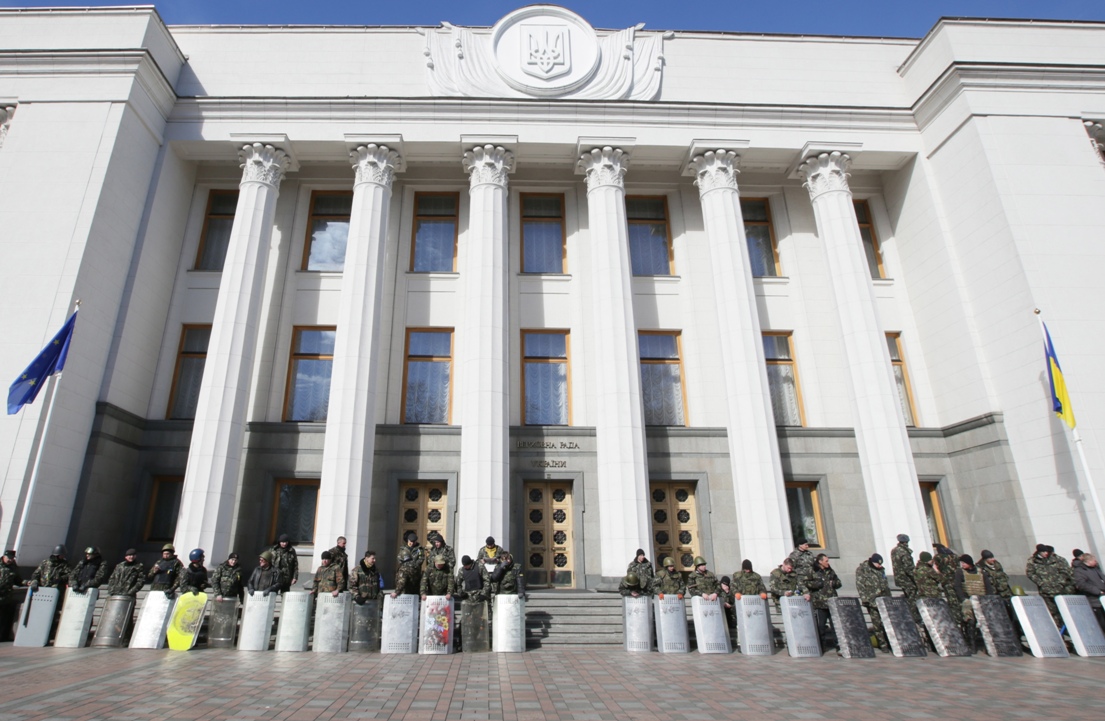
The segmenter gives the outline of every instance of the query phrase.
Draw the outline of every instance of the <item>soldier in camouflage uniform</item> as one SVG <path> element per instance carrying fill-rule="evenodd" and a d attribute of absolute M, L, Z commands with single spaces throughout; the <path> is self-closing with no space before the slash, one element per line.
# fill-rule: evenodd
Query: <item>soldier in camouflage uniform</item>
<path fill-rule="evenodd" d="M 444 596 L 451 599 L 455 589 L 455 582 L 451 570 L 447 564 L 449 559 L 444 555 L 436 555 L 431 557 L 429 566 L 422 577 L 420 585 L 420 596 L 423 601 L 429 596 Z"/>
<path fill-rule="evenodd" d="M 919 554 L 919 558 L 914 575 L 918 598 L 942 598 L 947 600 L 946 588 L 943 576 L 935 569 L 933 555 L 926 551 Z"/>
<path fill-rule="evenodd" d="M 236 598 L 241 601 L 244 595 L 244 586 L 242 576 L 242 568 L 239 564 L 239 555 L 235 553 L 230 553 L 227 560 L 216 568 L 211 579 L 211 586 L 217 600 Z"/>
<path fill-rule="evenodd" d="M 338 597 L 346 583 L 341 567 L 333 562 L 333 554 L 329 551 L 323 551 L 320 557 L 321 564 L 315 573 L 311 593 L 317 597 L 319 593 L 329 593 L 334 597 Z"/>
<path fill-rule="evenodd" d="M 69 581 L 70 570 L 66 560 L 66 550 L 64 545 L 58 545 L 47 559 L 43 560 L 32 574 L 29 585 L 32 590 L 36 590 L 40 587 L 64 589 Z"/>
<path fill-rule="evenodd" d="M 0 560 L 0 642 L 13 641 L 12 629 L 15 616 L 15 603 L 13 595 L 13 588 L 22 586 L 22 579 L 20 570 L 15 560 L 16 554 L 15 550 L 6 550 Z"/>
<path fill-rule="evenodd" d="M 768 599 L 768 593 L 762 577 L 753 570 L 753 566 L 750 560 L 744 559 L 740 572 L 734 572 L 732 580 L 732 587 L 735 599 L 739 600 L 745 595 L 758 595 L 763 599 Z"/>
<path fill-rule="evenodd" d="M 790 553 L 788 557 L 800 578 L 804 578 L 811 571 L 815 564 L 815 556 L 809 549 L 809 545 L 808 540 L 804 538 L 799 538 L 795 549 Z"/>
<path fill-rule="evenodd" d="M 809 595 L 803 593 L 801 578 L 794 567 L 793 561 L 788 557 L 782 564 L 770 572 L 770 592 L 774 599 L 777 610 L 781 610 L 781 597 L 801 595 L 808 601 Z"/>
<path fill-rule="evenodd" d="M 723 576 L 720 580 L 721 591 L 718 594 L 718 600 L 726 617 L 728 625 L 732 628 L 736 623 L 735 596 L 732 584 L 732 579 L 728 576 Z"/>
<path fill-rule="evenodd" d="M 361 561 L 355 566 L 349 581 L 349 588 L 354 594 L 353 598 L 354 602 L 363 605 L 366 601 L 379 599 L 381 594 L 380 574 L 376 564 L 376 551 L 368 550 Z"/>
<path fill-rule="evenodd" d="M 914 578 L 915 564 L 909 544 L 910 538 L 905 534 L 899 534 L 897 538 L 898 544 L 891 550 L 891 563 L 893 576 L 898 587 L 902 590 L 914 621 L 920 627 L 924 626 L 916 603 L 917 597 L 916 584 Z"/>
<path fill-rule="evenodd" d="M 396 587 L 391 595 L 394 599 L 399 595 L 420 594 L 421 570 L 413 556 L 409 547 L 405 547 L 400 549 L 397 560 L 399 564 L 396 573 Z"/>
<path fill-rule="evenodd" d="M 165 544 L 162 549 L 162 558 L 153 564 L 147 573 L 147 577 L 151 582 L 151 591 L 163 591 L 168 596 L 172 596 L 179 584 L 181 571 L 183 570 L 183 564 L 175 554 L 175 549 L 172 544 Z"/>
<path fill-rule="evenodd" d="M 638 597 L 651 595 L 646 587 L 641 581 L 639 576 L 634 573 L 628 573 L 622 580 L 619 585 L 619 592 L 622 597 Z"/>
<path fill-rule="evenodd" d="M 675 563 L 671 557 L 665 557 L 662 561 L 663 568 L 656 575 L 653 585 L 653 592 L 662 600 L 666 594 L 676 594 L 681 600 L 686 592 L 686 585 L 681 573 L 676 570 Z"/>
<path fill-rule="evenodd" d="M 653 592 L 653 586 L 655 582 L 655 575 L 653 567 L 649 561 L 643 549 L 637 549 L 634 559 L 627 567 L 627 575 L 634 574 L 638 577 L 641 587 L 647 589 L 650 594 Z"/>
<path fill-rule="evenodd" d="M 417 593 L 421 583 L 421 579 L 425 562 L 425 556 L 424 549 L 419 545 L 417 535 L 412 531 L 407 531 L 404 535 L 404 545 L 400 550 L 400 557 L 406 552 L 411 559 L 407 562 L 413 565 L 413 569 L 408 569 L 408 574 L 414 574 L 408 577 L 412 580 L 414 590 L 410 593 Z M 400 559 L 400 564 L 404 563 Z"/>
<path fill-rule="evenodd" d="M 1037 544 L 1035 553 L 1029 558 L 1026 567 L 1026 575 L 1037 587 L 1058 628 L 1062 628 L 1064 623 L 1054 600 L 1055 595 L 1073 594 L 1075 591 L 1072 577 L 1069 577 L 1069 568 L 1060 565 L 1056 560 L 1056 556 L 1050 552 L 1045 544 Z"/>
<path fill-rule="evenodd" d="M 883 557 L 876 552 L 867 560 L 860 563 L 855 572 L 856 588 L 862 604 L 866 607 L 874 628 L 879 645 L 883 652 L 890 652 L 890 647 L 876 599 L 880 597 L 892 597 L 883 566 Z"/>
<path fill-rule="evenodd" d="M 335 546 L 330 549 L 332 565 L 339 566 L 342 572 L 343 584 L 340 590 L 343 591 L 347 590 L 349 575 L 348 555 L 346 550 L 347 540 L 344 536 L 339 536 L 336 540 Z"/>
<path fill-rule="evenodd" d="M 972 596 L 992 595 L 995 591 L 988 575 L 983 573 L 977 568 L 969 555 L 964 554 L 959 557 L 960 569 L 956 571 L 953 589 L 960 606 L 961 628 L 965 638 L 972 651 L 977 650 L 980 640 L 980 634 L 971 599 Z"/>
<path fill-rule="evenodd" d="M 82 594 L 91 588 L 100 588 L 107 576 L 107 565 L 105 564 L 98 548 L 90 546 L 85 549 L 84 559 L 79 562 L 70 573 L 70 584 L 74 592 Z"/>
<path fill-rule="evenodd" d="M 437 556 L 444 558 L 445 562 L 445 568 L 451 575 L 456 567 L 456 558 L 454 549 L 446 544 L 445 540 L 438 531 L 434 530 L 428 534 L 427 539 L 429 542 L 429 546 L 426 550 L 427 558 L 431 558 Z"/>
<path fill-rule="evenodd" d="M 1016 614 L 1011 601 L 1013 594 L 1008 575 L 1004 570 L 1002 565 L 990 550 L 982 550 L 977 566 L 983 574 L 987 575 L 996 595 L 1001 596 L 1003 600 L 1014 629 L 1015 635 L 1019 637 L 1022 633 Z"/>
<path fill-rule="evenodd" d="M 490 581 L 489 592 L 492 608 L 494 604 L 494 598 L 498 595 L 510 595 L 525 596 L 524 578 L 522 569 L 514 564 L 511 554 L 504 551 L 501 555 L 501 562 L 498 569 L 489 575 Z"/>
<path fill-rule="evenodd" d="M 124 560 L 115 567 L 109 579 L 107 592 L 109 596 L 130 596 L 133 600 L 141 589 L 145 581 L 144 565 L 137 558 L 137 551 L 132 548 L 125 551 Z"/>
<path fill-rule="evenodd" d="M 955 552 L 942 544 L 934 543 L 934 547 L 937 551 L 934 555 L 934 566 L 939 573 L 943 576 L 946 587 L 950 589 L 954 581 L 955 572 L 958 570 L 959 566 Z"/>
<path fill-rule="evenodd" d="M 814 565 L 808 573 L 803 577 L 802 584 L 808 591 L 823 649 L 838 646 L 836 634 L 828 608 L 827 601 L 837 596 L 837 590 L 842 586 L 842 582 L 831 567 L 829 557 L 823 553 L 816 556 Z"/>
<path fill-rule="evenodd" d="M 721 585 L 717 577 L 711 572 L 707 570 L 707 562 L 703 557 L 699 556 L 694 558 L 694 572 L 690 574 L 687 583 L 687 591 L 690 596 L 700 596 L 709 601 L 716 600 L 721 592 Z"/>
<path fill-rule="evenodd" d="M 291 586 L 296 584 L 298 580 L 298 560 L 296 552 L 288 534 L 281 534 L 276 544 L 271 548 L 273 568 L 280 574 L 281 583 L 279 588 L 283 592 L 287 592 Z"/>

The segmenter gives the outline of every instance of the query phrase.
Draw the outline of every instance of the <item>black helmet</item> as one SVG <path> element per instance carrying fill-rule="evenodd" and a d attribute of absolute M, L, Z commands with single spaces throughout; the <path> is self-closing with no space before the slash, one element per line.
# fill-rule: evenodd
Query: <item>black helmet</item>
<path fill-rule="evenodd" d="M 98 547 L 93 546 L 85 547 L 84 553 L 87 555 L 96 556 L 100 556 L 100 551 Z"/>
<path fill-rule="evenodd" d="M 67 555 L 66 547 L 62 543 L 54 547 L 52 555 L 57 556 L 63 557 Z"/>

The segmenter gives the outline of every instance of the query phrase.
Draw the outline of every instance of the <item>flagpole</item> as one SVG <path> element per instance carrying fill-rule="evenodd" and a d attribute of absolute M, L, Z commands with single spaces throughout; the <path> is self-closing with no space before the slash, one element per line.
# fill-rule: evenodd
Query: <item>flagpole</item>
<path fill-rule="evenodd" d="M 22 552 L 22 541 L 28 521 L 40 470 L 41 463 L 45 452 L 45 439 L 51 424 L 57 394 L 56 390 L 63 370 L 50 377 L 50 386 L 47 390 L 49 398 L 38 446 L 32 464 L 31 474 L 26 495 L 20 515 L 20 519 L 16 535 L 12 545 L 17 554 Z M 81 300 L 75 299 L 73 313 L 79 311 Z"/>
<path fill-rule="evenodd" d="M 1093 478 L 1085 451 L 1082 439 L 1075 426 L 1072 430 L 1072 438 L 1079 457 L 1084 475 L 1096 513 L 1101 532 L 1105 539 L 1105 514 Z M 1036 308 L 1034 312 L 1037 317 L 1045 343 L 1047 342 L 1047 335 L 1040 309 Z"/>

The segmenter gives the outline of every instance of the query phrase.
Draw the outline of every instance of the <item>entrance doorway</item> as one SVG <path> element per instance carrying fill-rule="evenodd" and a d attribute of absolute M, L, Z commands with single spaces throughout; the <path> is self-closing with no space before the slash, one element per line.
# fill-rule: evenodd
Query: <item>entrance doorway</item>
<path fill-rule="evenodd" d="M 524 524 L 525 554 L 520 560 L 523 564 L 527 587 L 548 588 L 575 588 L 574 563 L 572 544 L 573 533 L 572 494 L 572 483 L 568 481 L 542 481 L 524 483 Z"/>
<path fill-rule="evenodd" d="M 418 537 L 419 544 L 425 546 L 429 532 L 435 530 L 447 539 L 447 498 L 446 493 L 447 483 L 444 479 L 440 481 L 400 481 L 399 486 L 399 512 L 398 533 L 396 541 L 396 548 L 401 548 L 404 544 L 403 537 L 409 531 L 414 531 Z"/>
<path fill-rule="evenodd" d="M 668 482 L 654 481 L 650 483 L 654 555 L 651 559 L 657 567 L 664 556 L 672 557 L 678 570 L 685 572 L 693 572 L 693 558 L 702 553 L 695 498 L 695 484 L 686 482 Z"/>

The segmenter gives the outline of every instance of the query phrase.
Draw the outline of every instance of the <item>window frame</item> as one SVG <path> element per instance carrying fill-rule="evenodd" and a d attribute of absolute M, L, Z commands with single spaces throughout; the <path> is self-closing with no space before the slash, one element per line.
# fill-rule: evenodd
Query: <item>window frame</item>
<path fill-rule="evenodd" d="M 763 202 L 766 210 L 767 221 L 750 221 L 745 218 L 742 209 L 742 219 L 746 234 L 745 243 L 748 244 L 747 233 L 747 228 L 750 224 L 758 227 L 767 226 L 772 252 L 775 271 L 774 276 L 751 276 L 755 278 L 782 277 L 782 271 L 770 199 L 769 197 L 741 197 L 739 202 Z"/>
<path fill-rule="evenodd" d="M 665 227 L 668 265 L 668 272 L 663 274 L 635 275 L 632 270 L 632 246 L 630 246 L 630 265 L 631 277 L 654 278 L 672 277 L 676 275 L 676 270 L 674 254 L 674 246 L 671 227 L 670 211 L 667 195 L 632 194 L 625 196 L 626 206 L 627 236 L 628 242 L 628 226 L 636 224 L 647 224 L 651 225 L 658 224 L 658 219 L 630 219 L 628 209 L 628 200 L 662 200 L 664 212 L 663 223 Z"/>
<path fill-rule="evenodd" d="M 861 231 L 865 228 L 869 231 L 872 241 L 872 245 L 879 274 L 878 277 L 872 277 L 872 280 L 884 280 L 888 278 L 885 267 L 881 250 L 881 245 L 875 227 L 875 223 L 870 204 L 867 199 L 859 199 L 853 198 L 853 207 L 863 206 L 867 220 L 866 222 L 860 221 L 858 211 L 856 215 L 857 224 Z M 862 248 L 863 242 L 862 231 L 860 237 Z M 866 252 L 864 249 L 864 260 L 867 261 Z"/>
<path fill-rule="evenodd" d="M 552 427 L 556 428 L 572 426 L 572 387 L 570 358 L 571 354 L 571 332 L 566 329 L 521 329 L 521 414 L 522 426 L 531 425 L 535 427 Z M 526 368 L 528 363 L 545 364 L 562 364 L 566 365 L 565 374 L 566 391 L 568 400 L 567 413 L 567 420 L 565 424 L 531 424 L 527 422 L 526 417 L 527 400 L 525 379 L 526 375 Z M 526 335 L 563 335 L 565 340 L 565 358 L 535 357 L 528 357 L 525 352 L 526 342 Z"/>
<path fill-rule="evenodd" d="M 810 549 L 816 548 L 825 553 L 829 546 L 826 531 L 827 526 L 825 512 L 825 503 L 821 497 L 820 480 L 785 480 L 784 485 L 785 493 L 791 489 L 808 489 L 810 493 L 810 501 L 814 517 L 816 531 L 819 537 L 819 543 L 810 543 Z M 788 523 L 793 541 L 793 527 L 790 517 L 790 507 L 788 498 Z"/>
<path fill-rule="evenodd" d="M 176 531 L 175 522 L 171 534 L 164 538 L 160 537 L 156 538 L 152 537 L 154 517 L 154 513 L 162 487 L 168 484 L 179 484 L 181 495 L 181 504 L 183 500 L 184 475 L 161 474 L 152 476 L 151 491 L 147 509 L 146 520 L 144 525 L 142 538 L 144 543 L 159 543 L 172 542 Z M 178 521 L 179 519 L 179 507 L 178 509 Z"/>
<path fill-rule="evenodd" d="M 885 332 L 887 340 L 893 339 L 895 343 L 899 360 L 894 360 L 893 356 L 889 356 L 892 368 L 900 366 L 902 370 L 902 376 L 905 387 L 907 400 L 911 418 L 904 419 L 907 427 L 915 428 L 920 427 L 916 405 L 904 352 L 900 331 Z"/>
<path fill-rule="evenodd" d="M 460 191 L 419 191 L 414 193 L 410 250 L 408 272 L 422 274 L 448 272 L 457 273 L 460 218 Z M 440 220 L 449 218 L 453 219 L 454 231 L 453 238 L 452 271 L 442 271 L 434 270 L 424 271 L 415 269 L 417 234 L 422 220 Z M 439 197 L 452 197 L 456 201 L 455 214 L 451 216 L 439 215 L 419 215 L 418 211 L 420 198 L 432 196 Z"/>
<path fill-rule="evenodd" d="M 334 273 L 344 272 L 344 260 L 342 271 L 330 270 L 313 270 L 308 267 L 313 239 L 313 228 L 315 220 L 344 220 L 351 223 L 352 207 L 349 216 L 327 215 L 320 215 L 315 213 L 316 199 L 321 196 L 348 196 L 351 200 L 354 192 L 343 190 L 312 190 L 310 196 L 302 260 L 300 270 L 308 272 L 319 273 L 327 272 Z"/>
<path fill-rule="evenodd" d="M 207 350 L 202 354 L 191 352 L 185 352 L 185 340 L 189 330 L 206 328 L 211 330 L 214 324 L 209 323 L 205 324 L 182 324 L 177 356 L 174 368 L 168 403 L 165 416 L 167 420 L 194 420 L 194 415 L 190 418 L 174 418 L 172 414 L 176 399 L 181 368 L 184 358 L 203 358 L 206 365 Z M 210 345 L 210 337 L 209 335 L 208 350 Z"/>
<path fill-rule="evenodd" d="M 449 394 L 447 416 L 446 422 L 442 424 L 436 423 L 419 423 L 411 425 L 424 425 L 447 426 L 452 425 L 453 400 L 455 387 L 454 363 L 455 353 L 455 327 L 409 327 L 405 329 L 401 400 L 400 411 L 400 425 L 406 425 L 406 399 L 409 364 L 411 360 L 410 349 L 411 334 L 416 332 L 449 333 L 450 337 L 449 358 L 437 356 L 414 356 L 418 360 L 427 360 L 431 362 L 442 362 L 447 360 L 449 364 Z"/>
<path fill-rule="evenodd" d="M 228 215 L 224 214 L 213 215 L 211 209 L 214 203 L 214 199 L 217 195 L 236 196 L 235 207 L 237 203 L 237 199 L 240 195 L 240 189 L 236 188 L 230 189 L 225 188 L 221 189 L 213 188 L 208 190 L 208 194 L 197 251 L 192 270 L 203 272 L 222 272 L 223 268 L 217 270 L 201 268 L 200 264 L 203 258 L 206 245 L 209 225 L 210 220 L 214 217 L 220 219 L 230 218 L 232 223 L 236 213 Z M 225 255 L 223 264 L 225 267 Z"/>
<path fill-rule="evenodd" d="M 524 192 L 519 194 L 519 226 L 521 241 L 519 264 L 519 273 L 526 275 L 568 275 L 567 257 L 566 200 L 565 193 Z M 525 227 L 527 222 L 535 222 L 544 223 L 559 222 L 561 233 L 561 259 L 560 270 L 556 272 L 542 271 L 529 271 L 525 269 L 526 246 Z M 560 202 L 560 215 L 555 218 L 551 216 L 525 216 L 525 202 L 526 198 L 557 198 Z"/>
<path fill-rule="evenodd" d="M 325 423 L 327 420 L 298 420 L 289 418 L 294 380 L 293 373 L 295 366 L 295 361 L 299 359 L 310 360 L 324 360 L 329 359 L 331 363 L 331 379 L 332 381 L 333 354 L 328 355 L 314 354 L 305 354 L 297 353 L 298 340 L 302 331 L 330 331 L 337 332 L 337 326 L 321 325 L 305 325 L 303 326 L 293 326 L 292 338 L 289 351 L 282 418 L 283 422 L 318 423 Z"/>
<path fill-rule="evenodd" d="M 768 359 L 765 352 L 765 365 L 790 365 L 793 370 L 800 425 L 796 426 L 781 426 L 785 427 L 806 427 L 806 419 L 804 411 L 804 402 L 799 371 L 796 359 L 793 335 L 793 331 L 762 331 L 762 336 L 783 336 L 787 337 L 790 359 Z M 770 377 L 768 390 L 770 395 Z M 780 427 L 777 423 L 775 427 Z"/>
<path fill-rule="evenodd" d="M 317 525 L 319 506 L 319 497 L 321 482 L 321 478 L 275 478 L 274 483 L 274 489 L 269 528 L 269 538 L 276 539 L 279 530 L 277 526 L 279 518 L 281 490 L 284 485 L 299 486 L 313 486 L 316 491 L 316 505 L 315 516 L 312 528 L 312 537 L 310 541 L 298 541 L 293 539 L 293 543 L 302 546 L 313 546 L 318 529 Z"/>
<path fill-rule="evenodd" d="M 943 537 L 931 539 L 936 542 L 948 545 L 950 539 L 947 523 L 947 517 L 943 510 L 942 503 L 940 499 L 940 481 L 933 481 L 919 480 L 919 486 L 921 491 L 923 503 L 927 499 L 933 510 L 933 515 L 938 536 Z M 926 510 L 926 523 L 927 521 L 927 508 Z"/>
<path fill-rule="evenodd" d="M 682 340 L 682 330 L 638 330 L 638 360 L 640 365 L 649 364 L 661 364 L 670 365 L 674 363 L 671 359 L 646 359 L 641 357 L 640 348 L 640 336 L 645 335 L 664 336 L 675 336 L 677 358 L 674 362 L 679 368 L 681 398 L 683 413 L 683 425 L 651 425 L 643 417 L 645 427 L 664 428 L 682 428 L 690 427 L 690 423 L 687 399 L 687 382 L 686 371 L 683 363 Z M 642 397 L 644 391 L 642 377 Z M 642 416 L 644 411 L 642 402 Z"/>

